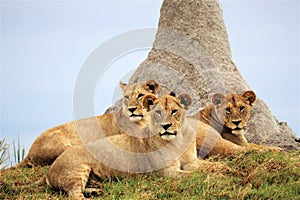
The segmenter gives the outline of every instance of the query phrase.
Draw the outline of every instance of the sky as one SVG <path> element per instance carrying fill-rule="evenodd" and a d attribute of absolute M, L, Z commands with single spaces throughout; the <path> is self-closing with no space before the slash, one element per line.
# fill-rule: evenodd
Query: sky
<path fill-rule="evenodd" d="M 79 73 L 83 65 L 92 52 L 103 43 L 122 33 L 134 30 L 148 28 L 156 28 L 158 23 L 161 0 L 119 0 L 107 1 L 103 0 L 85 1 L 81 0 L 49 1 L 5 1 L 1 0 L 1 37 L 0 41 L 1 51 L 1 128 L 0 137 L 5 138 L 10 143 L 19 136 L 22 145 L 28 150 L 35 138 L 47 129 L 74 119 L 73 98 L 75 84 Z M 299 80 L 300 74 L 300 8 L 299 1 L 227 1 L 221 1 L 222 8 L 231 46 L 233 58 L 244 78 L 261 99 L 265 101 L 279 121 L 287 121 L 299 138 L 300 88 Z M 121 55 L 110 63 L 96 87 L 94 107 L 96 115 L 102 114 L 117 99 L 113 94 L 118 93 L 118 84 L 120 80 L 127 81 L 130 74 L 146 57 L 150 47 L 132 51 Z"/>

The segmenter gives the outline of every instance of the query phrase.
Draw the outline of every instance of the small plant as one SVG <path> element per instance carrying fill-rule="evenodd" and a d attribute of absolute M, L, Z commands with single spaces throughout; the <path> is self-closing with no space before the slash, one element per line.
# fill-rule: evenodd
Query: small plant
<path fill-rule="evenodd" d="M 4 169 L 6 167 L 4 163 L 9 160 L 8 147 L 9 147 L 7 143 L 6 145 L 5 139 L 0 139 L 0 169 Z"/>
<path fill-rule="evenodd" d="M 19 163 L 20 162 L 24 159 L 25 154 L 25 150 L 24 146 L 21 150 L 20 144 L 20 140 L 18 135 L 17 148 L 15 144 L 15 139 L 13 142 L 13 146 L 14 154 L 15 164 Z"/>

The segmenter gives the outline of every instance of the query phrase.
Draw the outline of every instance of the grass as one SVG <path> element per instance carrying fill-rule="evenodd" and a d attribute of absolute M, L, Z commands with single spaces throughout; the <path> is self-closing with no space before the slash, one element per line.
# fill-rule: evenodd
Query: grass
<path fill-rule="evenodd" d="M 224 175 L 218 172 L 208 173 L 201 171 L 195 172 L 188 177 L 177 179 L 166 178 L 153 175 L 141 176 L 133 178 L 114 178 L 97 183 L 94 185 L 100 189 L 100 195 L 101 199 L 184 199 L 188 200 L 193 199 L 289 199 L 300 199 L 300 151 L 275 153 L 269 152 L 258 152 L 250 151 L 246 153 L 220 160 L 220 162 L 225 163 L 233 169 L 234 173 Z M 68 199 L 67 195 L 62 192 L 56 191 L 46 186 L 38 186 L 33 184 L 41 178 L 46 172 L 49 167 L 38 167 L 33 169 L 29 168 L 19 169 L 7 169 L 1 171 L 0 188 L 0 199 Z M 100 196 L 88 196 L 93 199 L 98 199 Z"/>
<path fill-rule="evenodd" d="M 15 162 L 16 164 L 20 162 L 24 159 L 25 155 L 25 149 L 23 148 L 21 149 L 19 136 L 18 135 L 17 145 L 16 147 L 15 140 L 13 140 L 13 146 L 14 156 Z"/>
<path fill-rule="evenodd" d="M 13 140 L 12 145 L 12 147 L 7 143 L 5 138 L 1 139 L 0 140 L 0 169 L 2 170 L 8 167 L 16 164 L 20 162 L 24 159 L 25 155 L 25 147 L 21 148 L 19 135 L 17 141 L 17 145 L 15 140 Z M 12 162 L 10 155 L 9 150 L 12 149 L 13 151 L 14 162 L 13 160 Z"/>
<path fill-rule="evenodd" d="M 6 167 L 4 166 L 6 162 L 7 162 L 9 158 L 8 153 L 8 149 L 9 147 L 5 140 L 6 139 L 0 139 L 0 169 L 4 169 Z"/>

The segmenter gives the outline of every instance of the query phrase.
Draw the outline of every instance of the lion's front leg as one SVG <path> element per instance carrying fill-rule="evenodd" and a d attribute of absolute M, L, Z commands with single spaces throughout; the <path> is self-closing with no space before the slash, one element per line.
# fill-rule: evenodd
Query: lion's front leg
<path fill-rule="evenodd" d="M 203 163 L 202 161 L 204 160 L 195 159 L 194 161 L 187 163 L 183 165 L 182 164 L 182 168 L 183 170 L 192 171 L 198 170 L 203 167 Z"/>
<path fill-rule="evenodd" d="M 180 167 L 180 163 L 181 162 L 177 161 L 172 164 L 172 165 L 160 170 L 160 173 L 162 176 L 171 177 L 177 178 L 187 176 L 187 175 L 191 173 L 190 172 L 185 170 L 181 170 Z"/>
<path fill-rule="evenodd" d="M 47 173 L 46 178 L 46 180 L 47 184 L 56 189 L 62 190 L 66 192 L 72 199 L 85 199 L 83 193 L 81 192 L 83 192 L 85 188 L 91 171 L 91 167 L 89 165 L 85 164 L 80 164 L 77 166 L 67 163 L 59 163 L 55 162 L 51 167 Z"/>
<path fill-rule="evenodd" d="M 88 181 L 89 175 L 91 171 L 91 167 L 89 165 L 83 164 L 79 166 L 76 169 L 75 173 L 68 175 L 70 176 L 66 179 L 67 181 L 65 184 L 65 188 L 63 188 L 68 194 L 72 199 L 85 199 L 83 192 L 85 189 L 86 185 Z"/>
<path fill-rule="evenodd" d="M 274 152 L 279 152 L 283 151 L 283 149 L 279 147 L 277 147 L 265 146 L 252 143 L 248 143 L 247 147 L 251 149 L 262 150 L 264 150 Z"/>
<path fill-rule="evenodd" d="M 190 163 L 187 164 L 183 166 L 183 170 L 194 171 L 202 170 L 206 172 L 218 172 L 227 173 L 232 172 L 232 169 L 231 169 L 227 166 L 221 163 L 217 162 L 213 162 L 204 160 L 196 159 L 194 162 Z"/>

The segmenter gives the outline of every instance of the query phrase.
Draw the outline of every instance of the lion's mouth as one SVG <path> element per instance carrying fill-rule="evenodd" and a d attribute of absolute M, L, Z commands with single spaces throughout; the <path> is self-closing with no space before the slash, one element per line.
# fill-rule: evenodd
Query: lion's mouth
<path fill-rule="evenodd" d="M 236 127 L 237 128 L 233 129 L 233 131 L 237 131 L 244 130 L 244 128 Z"/>
<path fill-rule="evenodd" d="M 161 133 L 160 132 L 160 136 L 176 136 L 177 134 L 177 132 L 173 132 L 165 131 Z"/>
<path fill-rule="evenodd" d="M 142 118 L 144 116 L 142 115 L 131 114 L 130 117 L 138 117 Z"/>

